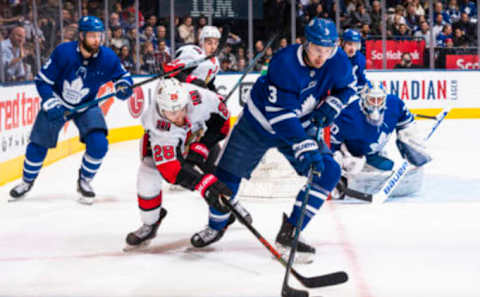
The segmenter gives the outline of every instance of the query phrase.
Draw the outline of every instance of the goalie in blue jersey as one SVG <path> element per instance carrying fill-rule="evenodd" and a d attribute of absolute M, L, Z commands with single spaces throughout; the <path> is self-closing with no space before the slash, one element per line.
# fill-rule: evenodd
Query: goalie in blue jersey
<path fill-rule="evenodd" d="M 41 99 L 41 109 L 37 116 L 30 135 L 30 141 L 27 147 L 25 157 L 22 182 L 11 190 L 10 195 L 14 200 L 20 198 L 30 191 L 40 171 L 49 148 L 56 147 L 60 130 L 67 120 L 73 120 L 79 131 L 81 142 L 85 143 L 86 151 L 81 162 L 77 184 L 77 191 L 81 194 L 79 202 L 86 204 L 92 204 L 95 194 L 90 183 L 98 170 L 108 149 L 108 142 L 106 137 L 108 131 L 103 114 L 98 103 L 75 112 L 73 108 L 95 99 L 99 88 L 112 79 L 115 83 L 116 97 L 122 100 L 128 99 L 132 93 L 132 76 L 127 72 L 114 52 L 109 48 L 102 46 L 105 36 L 105 26 L 98 17 L 88 16 L 79 19 L 79 40 L 60 44 L 55 49 L 48 60 L 35 78 L 35 83 Z M 72 111 L 70 118 L 64 119 L 65 111 Z"/>
<path fill-rule="evenodd" d="M 311 167 L 314 174 L 302 229 L 306 226 L 326 199 L 340 178 L 340 168 L 333 158 L 327 146 L 321 141 L 317 143 L 314 138 L 314 130 L 328 126 L 339 114 L 354 92 L 351 64 L 342 49 L 337 46 L 338 37 L 334 22 L 324 19 L 314 18 L 305 28 L 307 43 L 300 45 L 292 45 L 276 53 L 271 60 L 267 74 L 259 78 L 254 85 L 242 114 L 228 139 L 218 164 L 216 176 L 234 192 L 230 201 L 235 202 L 238 189 L 242 178 L 249 178 L 265 153 L 271 148 L 276 148 L 284 155 L 299 175 L 307 176 Z M 194 235 L 196 246 L 206 246 L 222 238 L 230 213 L 223 213 L 211 207 L 208 227 Z M 276 241 L 282 251 L 287 252 L 293 241 L 295 227 L 300 216 L 300 206 L 305 194 L 305 187 L 299 191 L 290 215 L 283 214 L 282 223 Z M 297 250 L 298 260 L 308 262 L 315 252 L 315 248 L 300 238 Z"/>
<path fill-rule="evenodd" d="M 345 189 L 348 188 L 363 193 L 372 194 L 378 190 L 389 176 L 394 166 L 394 162 L 387 152 L 386 146 L 395 130 L 397 135 L 396 144 L 402 157 L 406 158 L 410 164 L 415 165 L 414 169 L 410 170 L 391 196 L 401 196 L 410 194 L 418 190 L 421 185 L 422 177 L 422 166 L 431 160 L 430 155 L 427 153 L 423 136 L 417 127 L 413 116 L 399 97 L 392 94 L 387 95 L 386 91 L 380 80 L 367 84 L 360 94 L 360 99 L 355 100 L 346 107 L 331 126 L 331 148 L 334 152 L 334 157 L 342 168 L 342 177 L 332 194 L 332 199 L 342 199 L 345 195 Z"/>

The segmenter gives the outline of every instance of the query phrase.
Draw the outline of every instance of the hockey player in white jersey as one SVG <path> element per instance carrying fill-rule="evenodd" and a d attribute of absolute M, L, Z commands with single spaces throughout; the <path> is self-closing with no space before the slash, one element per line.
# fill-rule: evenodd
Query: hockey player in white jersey
<path fill-rule="evenodd" d="M 98 170 L 108 149 L 108 141 L 106 137 L 108 130 L 102 112 L 97 103 L 82 110 L 73 111 L 75 107 L 94 100 L 100 87 L 112 79 L 115 83 L 116 97 L 122 100 L 128 99 L 132 93 L 132 79 L 129 72 L 125 70 L 116 54 L 109 48 L 102 46 L 105 28 L 101 20 L 92 16 L 86 16 L 79 19 L 79 40 L 58 45 L 34 80 L 41 99 L 41 108 L 35 120 L 30 137 L 30 142 L 27 146 L 25 157 L 22 182 L 11 190 L 10 194 L 13 199 L 21 198 L 30 190 L 43 165 L 48 149 L 56 147 L 60 130 L 68 120 L 72 119 L 79 131 L 80 141 L 86 145 L 86 151 L 83 157 L 77 182 L 77 190 L 81 195 L 79 202 L 92 205 L 95 194 L 90 183 Z M 72 111 L 72 115 L 67 119 L 63 118 L 66 111 Z"/>
<path fill-rule="evenodd" d="M 219 45 L 219 40 L 221 35 L 218 29 L 214 26 L 204 26 L 199 36 L 199 46 L 192 44 L 188 44 L 181 47 L 176 51 L 175 60 L 163 66 L 166 73 L 183 66 L 187 62 L 201 59 L 215 53 Z M 214 81 L 215 77 L 220 69 L 220 64 L 217 57 L 214 57 L 201 63 L 196 67 L 191 70 L 182 71 L 174 74 L 174 76 L 181 81 L 191 83 L 214 90 L 215 90 Z"/>
<path fill-rule="evenodd" d="M 193 191 L 197 189 L 209 205 L 226 212 L 227 208 L 221 203 L 220 196 L 231 196 L 231 190 L 211 173 L 204 173 L 202 169 L 208 157 L 210 149 L 227 135 L 229 128 L 229 111 L 216 93 L 192 84 L 182 83 L 174 78 L 159 81 L 154 94 L 154 103 L 149 106 L 141 120 L 145 133 L 140 143 L 141 151 L 141 163 L 137 176 L 137 190 L 142 226 L 137 230 L 128 234 L 126 240 L 128 249 L 146 245 L 155 235 L 160 224 L 167 212 L 162 206 L 162 189 L 164 182 L 179 185 Z M 199 239 L 192 239 L 192 244 L 197 247 Z M 196 136 L 201 130 L 205 131 L 201 137 Z M 229 224 L 233 223 L 234 219 L 232 215 Z M 242 207 L 237 203 L 236 208 Z"/>
<path fill-rule="evenodd" d="M 394 163 L 386 150 L 386 146 L 394 131 L 397 135 L 396 144 L 401 155 L 416 167 L 407 173 L 405 177 L 392 194 L 392 196 L 401 196 L 411 194 L 419 190 L 422 179 L 422 166 L 429 162 L 431 158 L 426 149 L 422 134 L 417 127 L 412 115 L 398 96 L 391 94 L 387 95 L 386 91 L 380 81 L 375 81 L 367 84 L 359 99 L 354 101 L 342 111 L 340 115 L 331 126 L 331 144 L 335 159 L 340 165 L 342 169 L 342 177 L 332 194 L 332 198 L 337 199 L 344 198 L 346 187 L 361 193 L 371 194 L 379 190 L 391 173 Z"/>

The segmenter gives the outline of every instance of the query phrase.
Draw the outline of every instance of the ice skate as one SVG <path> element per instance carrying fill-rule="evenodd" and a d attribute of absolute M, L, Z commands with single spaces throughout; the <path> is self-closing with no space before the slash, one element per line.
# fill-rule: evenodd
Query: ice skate
<path fill-rule="evenodd" d="M 33 182 L 29 183 L 26 182 L 22 180 L 22 182 L 14 187 L 10 192 L 11 199 L 10 197 L 9 201 L 15 201 L 21 198 L 23 198 L 26 193 L 30 191 L 33 185 Z"/>
<path fill-rule="evenodd" d="M 276 238 L 276 245 L 280 253 L 284 259 L 288 260 L 289 255 L 291 247 L 293 243 L 295 234 L 295 227 L 288 222 L 286 214 L 283 214 L 283 218 L 282 225 Z M 304 264 L 313 262 L 313 258 L 315 254 L 315 248 L 307 243 L 300 234 L 298 241 L 295 257 L 295 263 L 302 263 Z"/>
<path fill-rule="evenodd" d="M 93 204 L 94 199 L 95 197 L 95 193 L 93 189 L 90 184 L 90 182 L 83 178 L 80 172 L 79 171 L 79 176 L 77 182 L 77 192 L 81 195 L 79 199 L 78 198 L 78 202 L 82 204 L 89 205 Z"/>
<path fill-rule="evenodd" d="M 148 246 L 153 238 L 155 237 L 158 229 L 163 219 L 167 214 L 167 209 L 161 208 L 158 221 L 152 225 L 144 224 L 135 231 L 131 232 L 127 235 L 126 240 L 127 245 L 124 249 L 125 252 L 138 249 Z"/>
<path fill-rule="evenodd" d="M 194 234 L 191 238 L 191 243 L 194 247 L 201 248 L 205 247 L 221 239 L 229 225 L 233 224 L 235 222 L 235 218 L 233 214 L 231 214 L 229 218 L 226 226 L 221 230 L 217 230 L 213 229 L 208 226 L 207 226 L 202 230 Z"/>

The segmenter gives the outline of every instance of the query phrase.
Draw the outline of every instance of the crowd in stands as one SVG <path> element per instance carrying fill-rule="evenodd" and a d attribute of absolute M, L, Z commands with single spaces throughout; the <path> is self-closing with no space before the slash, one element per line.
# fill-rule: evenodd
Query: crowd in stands
<path fill-rule="evenodd" d="M 40 64 L 45 63 L 53 49 L 61 42 L 76 40 L 78 14 L 93 15 L 104 18 L 103 0 L 81 1 L 81 10 L 76 6 L 78 2 L 74 0 L 62 1 L 63 33 L 60 29 L 58 0 L 37 0 L 39 30 L 35 35 L 31 1 L 17 1 L 1 0 L 0 5 L 0 37 L 2 48 L 2 62 L 5 67 L 5 77 L 7 81 L 32 80 L 37 71 L 35 57 L 34 34 L 39 42 Z M 430 29 L 434 34 L 434 47 L 477 47 L 477 12 L 476 1 L 468 0 L 439 0 L 434 2 L 434 25 L 431 29 L 428 22 L 428 0 L 387 0 L 387 38 L 397 40 L 424 39 L 428 47 L 430 43 Z M 139 12 L 139 32 L 136 28 L 133 1 L 119 1 L 115 2 L 110 10 L 106 33 L 106 44 L 116 52 L 127 69 L 134 74 L 145 74 L 158 73 L 163 64 L 172 60 L 169 18 L 159 19 L 155 11 L 145 10 Z M 248 64 L 249 59 L 265 49 L 265 42 L 275 27 L 289 33 L 290 23 L 290 0 L 263 0 L 263 20 L 255 20 L 254 27 L 255 42 L 253 54 L 247 51 L 247 26 L 239 21 L 233 26 L 225 47 L 219 56 L 222 72 L 243 71 Z M 340 0 L 340 20 L 341 28 L 353 28 L 359 31 L 364 39 L 380 38 L 381 32 L 381 6 L 379 0 Z M 303 28 L 314 16 L 335 19 L 337 7 L 334 0 L 297 0 L 296 32 L 298 37 L 295 43 L 303 43 Z M 207 22 L 207 17 L 203 16 L 196 18 L 189 16 L 175 17 L 175 44 L 176 48 L 185 43 L 198 43 L 199 34 Z M 265 56 L 254 66 L 254 71 L 260 71 L 265 62 L 278 50 L 289 45 L 290 34 L 277 40 L 273 48 L 267 48 Z M 140 53 L 138 57 L 135 49 L 137 33 L 139 37 Z M 138 71 L 136 65 L 137 58 L 140 66 Z"/>

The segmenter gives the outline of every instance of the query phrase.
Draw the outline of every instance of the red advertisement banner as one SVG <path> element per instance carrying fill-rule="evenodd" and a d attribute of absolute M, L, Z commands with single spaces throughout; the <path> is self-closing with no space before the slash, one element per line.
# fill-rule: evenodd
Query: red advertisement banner
<path fill-rule="evenodd" d="M 480 61 L 478 56 L 476 55 L 446 55 L 446 69 L 480 69 Z"/>
<path fill-rule="evenodd" d="M 393 69 L 396 64 L 400 63 L 402 54 L 406 52 L 410 53 L 412 59 L 412 63 L 416 65 L 423 65 L 424 61 L 424 57 L 425 41 L 420 41 L 404 40 L 400 41 L 394 40 L 386 40 L 387 49 L 386 53 L 387 59 L 387 69 Z M 366 40 L 366 69 L 382 69 L 383 54 L 382 49 L 382 40 Z"/>

